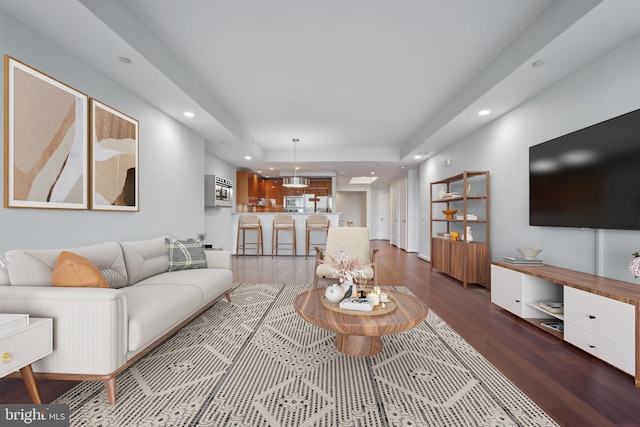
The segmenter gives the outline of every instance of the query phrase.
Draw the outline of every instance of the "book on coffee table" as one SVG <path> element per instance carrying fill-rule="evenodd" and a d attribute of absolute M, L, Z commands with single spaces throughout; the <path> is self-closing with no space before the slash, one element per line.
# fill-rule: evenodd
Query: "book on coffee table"
<path fill-rule="evenodd" d="M 340 302 L 339 307 L 346 310 L 365 311 L 373 311 L 373 306 L 369 300 L 364 298 L 355 298 L 353 299 L 348 299 Z"/>

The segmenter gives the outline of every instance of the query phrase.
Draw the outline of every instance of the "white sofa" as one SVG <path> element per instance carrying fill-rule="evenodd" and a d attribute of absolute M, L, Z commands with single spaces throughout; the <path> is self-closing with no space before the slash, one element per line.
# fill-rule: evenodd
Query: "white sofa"
<path fill-rule="evenodd" d="M 54 379 L 99 380 L 104 382 L 110 404 L 114 404 L 116 399 L 116 376 L 188 322 L 207 309 L 225 294 L 229 303 L 233 277 L 231 269 L 230 253 L 226 251 L 205 251 L 207 268 L 169 271 L 169 252 L 164 237 L 139 241 L 108 242 L 96 245 L 76 248 L 48 250 L 11 250 L 4 255 L 9 262 L 4 280 L 0 280 L 0 313 L 27 313 L 31 316 L 53 318 L 54 353 L 31 365 L 37 377 Z M 52 272 L 59 253 L 64 250 L 82 256 L 97 266 L 107 281 L 109 288 L 58 287 L 52 285 Z"/>

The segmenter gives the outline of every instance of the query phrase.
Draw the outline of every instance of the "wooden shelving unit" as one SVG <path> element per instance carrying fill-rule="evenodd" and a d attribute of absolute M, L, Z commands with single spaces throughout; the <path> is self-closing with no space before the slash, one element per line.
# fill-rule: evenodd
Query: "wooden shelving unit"
<path fill-rule="evenodd" d="M 461 281 L 466 289 L 468 283 L 475 283 L 485 285 L 490 290 L 489 272 L 490 268 L 489 257 L 489 240 L 490 232 L 489 185 L 490 175 L 488 171 L 466 171 L 461 174 L 430 183 L 430 217 L 431 259 L 431 270 L 436 269 Z M 460 241 L 454 241 L 447 237 L 440 236 L 443 232 L 449 234 L 453 231 L 460 232 Z M 447 209 L 456 209 L 453 219 L 447 220 L 441 211 Z M 447 194 L 456 193 L 460 196 L 440 198 L 439 192 L 442 187 Z M 466 234 L 467 227 L 471 227 L 471 234 L 474 240 L 469 243 Z M 477 219 L 467 219 L 468 214 L 476 215 Z M 481 226 L 474 228 L 474 223 Z M 460 214 L 462 219 L 457 219 Z"/>

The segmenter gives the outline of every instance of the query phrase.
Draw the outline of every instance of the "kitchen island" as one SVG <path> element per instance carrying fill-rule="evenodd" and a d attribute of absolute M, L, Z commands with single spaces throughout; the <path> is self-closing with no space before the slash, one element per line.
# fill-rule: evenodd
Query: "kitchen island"
<path fill-rule="evenodd" d="M 232 213 L 233 233 L 233 253 L 235 253 L 237 242 L 238 220 L 239 216 L 243 214 L 250 214 L 255 215 L 260 219 L 262 227 L 264 250 L 264 255 L 271 255 L 271 246 L 273 219 L 277 215 L 285 214 L 293 216 L 295 220 L 296 236 L 297 256 L 305 256 L 306 241 L 306 219 L 314 213 L 284 212 L 237 212 Z M 311 242 L 309 255 L 315 257 L 314 245 L 323 245 L 326 241 L 326 232 L 312 231 L 310 237 Z M 339 226 L 339 213 L 331 212 L 329 213 L 323 212 L 322 215 L 326 215 L 329 218 L 330 226 Z M 282 244 L 291 243 L 291 233 L 286 231 L 281 231 L 279 240 Z M 252 230 L 246 230 L 247 242 L 253 242 L 257 241 L 256 231 Z M 291 256 L 290 247 L 283 248 L 278 250 L 279 256 L 286 255 Z M 252 247 L 247 249 L 245 253 L 255 255 L 255 251 Z"/>

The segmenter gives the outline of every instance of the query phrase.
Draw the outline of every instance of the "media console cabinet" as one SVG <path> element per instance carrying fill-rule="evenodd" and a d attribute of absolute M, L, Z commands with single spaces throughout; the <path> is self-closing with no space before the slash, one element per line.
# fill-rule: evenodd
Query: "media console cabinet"
<path fill-rule="evenodd" d="M 493 262 L 491 266 L 491 302 L 536 326 L 570 343 L 633 376 L 636 387 L 640 387 L 640 284 L 635 284 L 548 265 L 516 265 L 503 262 Z M 549 310 L 541 307 L 540 302 L 553 302 L 557 306 L 564 305 L 564 310 Z M 563 326 L 564 331 L 557 331 L 542 324 L 558 323 Z"/>

